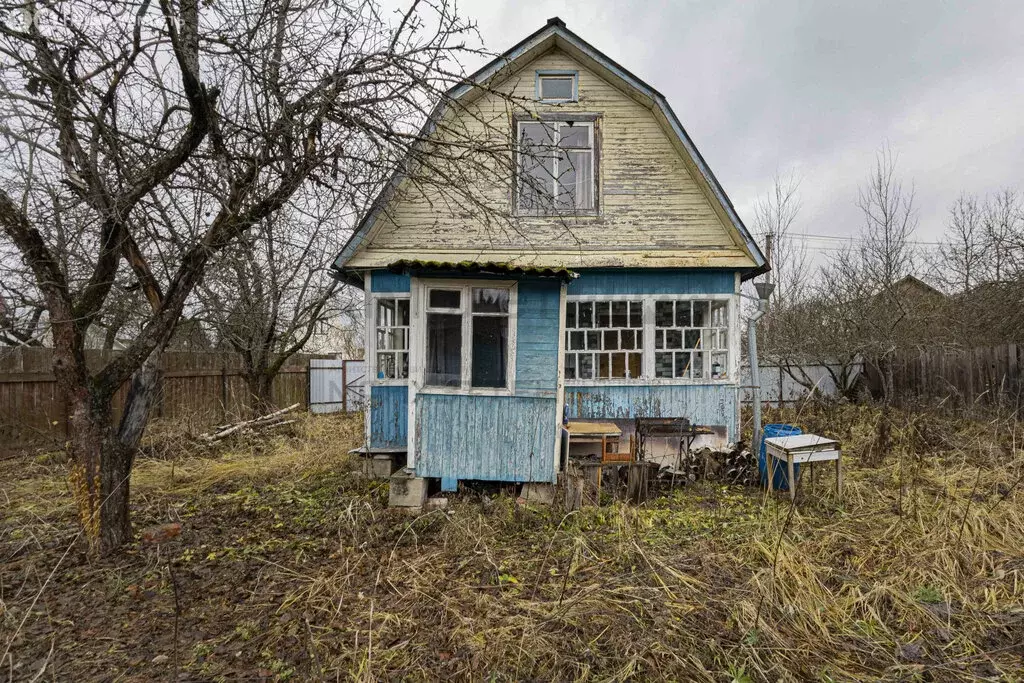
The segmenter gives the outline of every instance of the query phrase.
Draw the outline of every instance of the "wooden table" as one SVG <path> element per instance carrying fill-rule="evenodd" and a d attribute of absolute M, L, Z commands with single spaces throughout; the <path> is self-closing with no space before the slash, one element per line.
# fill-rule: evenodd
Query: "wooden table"
<path fill-rule="evenodd" d="M 766 464 L 768 472 L 768 491 L 773 491 L 774 465 L 776 459 L 787 461 L 789 489 L 792 499 L 796 498 L 796 482 L 794 474 L 794 464 L 808 464 L 812 466 L 818 462 L 834 461 L 836 469 L 836 483 L 837 495 L 841 495 L 842 487 L 841 451 L 838 441 L 811 434 L 766 438 L 764 442 L 766 447 Z"/>
<path fill-rule="evenodd" d="M 568 437 L 566 448 L 568 453 L 572 443 L 601 443 L 601 457 L 603 462 L 607 454 L 609 442 L 616 443 L 616 449 L 622 434 L 621 429 L 613 423 L 569 421 L 566 426 Z"/>

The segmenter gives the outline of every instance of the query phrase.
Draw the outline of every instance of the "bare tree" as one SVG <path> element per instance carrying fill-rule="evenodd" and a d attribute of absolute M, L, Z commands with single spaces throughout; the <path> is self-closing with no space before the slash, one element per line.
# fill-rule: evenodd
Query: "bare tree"
<path fill-rule="evenodd" d="M 906 189 L 896 175 L 898 155 L 888 146 L 884 146 L 876 155 L 876 164 L 866 184 L 861 188 L 857 204 L 864 218 L 860 247 L 856 251 L 856 265 L 869 284 L 880 292 L 891 289 L 894 284 L 915 270 L 915 254 L 911 238 L 917 226 L 917 214 L 914 204 L 914 188 Z"/>
<path fill-rule="evenodd" d="M 987 280 L 994 282 L 1003 282 L 1018 278 L 1024 273 L 1024 203 L 1016 190 L 1006 188 L 987 198 L 982 210 L 983 231 L 988 250 L 988 267 Z"/>
<path fill-rule="evenodd" d="M 937 252 L 937 259 L 932 263 L 932 268 L 937 278 L 949 292 L 962 293 L 969 291 L 985 279 L 989 269 L 991 254 L 983 219 L 983 214 L 976 198 L 962 193 L 950 208 L 948 225 L 945 237 Z"/>
<path fill-rule="evenodd" d="M 406 13 L 385 19 L 373 2 L 318 3 L 271 0 L 256 7 L 236 0 L 201 5 L 195 0 L 144 0 L 115 4 L 86 0 L 37 4 L 31 1 L 4 6 L 0 28 L 0 235 L 32 274 L 32 286 L 45 306 L 53 341 L 54 375 L 70 409 L 72 483 L 81 521 L 94 550 L 110 550 L 131 538 L 128 481 L 159 376 L 159 356 L 214 257 L 283 208 L 303 187 L 339 187 L 346 201 L 364 201 L 380 189 L 385 171 L 400 165 L 407 177 L 434 182 L 452 198 L 460 186 L 441 173 L 418 174 L 423 167 L 464 169 L 467 149 L 486 147 L 464 130 L 432 120 L 430 143 L 420 132 L 433 104 L 463 77 L 457 63 L 471 29 L 445 1 L 412 4 Z M 87 330 L 103 318 L 116 287 L 136 287 L 147 300 L 142 328 L 127 347 L 100 368 L 86 367 L 84 349 Z M 120 386 L 131 381 L 124 416 L 112 427 L 112 398 Z M 507 159 L 508 143 L 504 139 L 499 159 Z"/>
<path fill-rule="evenodd" d="M 761 243 L 765 245 L 770 254 L 771 278 L 775 285 L 770 304 L 778 308 L 783 302 L 791 303 L 803 299 L 810 277 L 806 245 L 793 235 L 793 226 L 800 212 L 799 180 L 791 173 L 785 176 L 777 174 L 773 177 L 772 187 L 768 194 L 754 202 L 754 227 Z"/>
<path fill-rule="evenodd" d="M 286 361 L 305 346 L 315 334 L 329 325 L 339 323 L 346 309 L 361 304 L 339 294 L 340 284 L 331 274 L 329 267 L 336 254 L 336 236 L 343 226 L 334 205 L 303 211 L 289 207 L 266 219 L 222 253 L 199 291 L 204 317 L 213 327 L 221 343 L 241 355 L 243 376 L 249 390 L 251 412 L 261 414 L 272 407 L 272 383 Z"/>

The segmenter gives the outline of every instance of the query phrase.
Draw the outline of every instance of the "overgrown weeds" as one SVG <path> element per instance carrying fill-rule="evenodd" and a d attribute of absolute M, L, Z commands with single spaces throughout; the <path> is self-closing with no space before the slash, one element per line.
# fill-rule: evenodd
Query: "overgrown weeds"
<path fill-rule="evenodd" d="M 346 450 L 360 442 L 360 425 L 345 418 L 307 418 L 295 432 L 261 444 L 237 443 L 218 455 L 143 461 L 132 481 L 139 525 L 179 519 L 185 528 L 181 538 L 158 548 L 135 547 L 116 560 L 93 565 L 79 555 L 58 573 L 13 643 L 2 669 L 29 680 L 41 667 L 59 678 L 117 675 L 140 681 L 170 674 L 172 652 L 181 652 L 180 669 L 194 677 L 292 679 L 522 679 L 815 680 L 1020 678 L 1024 672 L 1024 503 L 1019 484 L 1024 465 L 1018 424 L 994 414 L 989 420 L 952 420 L 893 410 L 891 448 L 876 468 L 860 464 L 877 431 L 878 408 L 836 404 L 769 412 L 768 421 L 786 421 L 843 440 L 846 483 L 841 499 L 834 494 L 830 471 L 801 482 L 796 506 L 756 489 L 699 483 L 636 507 L 621 503 L 572 512 L 518 505 L 512 496 L 456 496 L 449 508 L 410 518 L 384 507 L 387 486 L 360 478 Z M 11 485 L 0 545 L 3 564 L 0 653 L 73 528 L 60 503 L 33 508 L 33 497 L 62 497 L 41 464 Z M 181 644 L 168 643 L 175 603 L 162 559 L 170 556 L 181 598 Z"/>

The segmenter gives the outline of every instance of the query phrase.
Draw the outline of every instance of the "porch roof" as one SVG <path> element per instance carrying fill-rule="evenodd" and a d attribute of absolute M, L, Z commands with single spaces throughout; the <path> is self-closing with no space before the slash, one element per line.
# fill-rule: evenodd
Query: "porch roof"
<path fill-rule="evenodd" d="M 386 269 L 394 273 L 445 275 L 455 274 L 527 276 L 557 278 L 567 282 L 579 276 L 575 271 L 565 268 L 524 266 L 498 262 L 484 262 L 466 261 L 452 262 L 425 260 L 401 259 L 387 264 Z"/>

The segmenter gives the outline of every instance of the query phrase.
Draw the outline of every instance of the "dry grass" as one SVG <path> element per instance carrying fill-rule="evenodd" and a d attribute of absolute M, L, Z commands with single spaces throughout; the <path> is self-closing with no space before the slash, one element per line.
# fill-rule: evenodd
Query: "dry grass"
<path fill-rule="evenodd" d="M 762 680 L 929 680 L 1020 679 L 1024 674 L 1024 502 L 1019 483 L 1024 467 L 1018 423 L 1010 419 L 966 420 L 897 412 L 883 464 L 865 468 L 860 456 L 877 443 L 879 411 L 862 406 L 817 406 L 777 416 L 844 440 L 847 486 L 842 500 L 836 499 L 825 471 L 812 489 L 805 481 L 796 505 L 756 490 L 700 484 L 638 507 L 620 504 L 565 515 L 557 510 L 517 506 L 511 498 L 468 493 L 454 499 L 450 508 L 411 519 L 383 507 L 385 489 L 358 478 L 345 450 L 359 441 L 359 425 L 346 419 L 309 418 L 291 436 L 233 444 L 225 453 L 141 462 L 132 482 L 143 519 L 159 522 L 173 508 L 187 526 L 178 548 L 169 548 L 185 599 L 181 669 L 203 679 L 247 673 L 274 678 L 567 680 L 571 679 Z M 60 489 L 41 464 L 11 486 L 13 518 L 40 538 L 66 528 L 59 505 L 27 510 L 34 496 L 46 498 Z M 170 663 L 153 664 L 153 653 L 171 653 L 166 638 L 135 660 L 114 646 L 90 656 L 131 680 L 163 676 Z M 137 549 L 134 562 L 92 569 L 108 579 L 114 571 L 125 582 L 154 571 L 153 550 Z M 60 606 L 49 605 L 51 629 L 68 646 L 88 647 L 81 627 L 60 626 Z M 0 629 L 22 616 L 23 597 L 12 598 L 13 572 L 4 567 L 7 615 L 0 615 Z M 123 638 L 138 638 L 141 629 L 167 633 L 167 613 L 135 621 Z M 11 651 L 21 661 L 43 658 L 51 641 L 40 636 L 39 648 L 23 641 Z M 159 578 L 154 603 L 168 604 L 167 578 Z M 74 579 L 65 577 L 53 591 L 76 591 Z M 0 558 L 13 544 L 8 524 Z M 57 679 L 75 671 L 64 658 Z M 240 605 L 227 597 L 240 590 L 247 596 Z"/>

